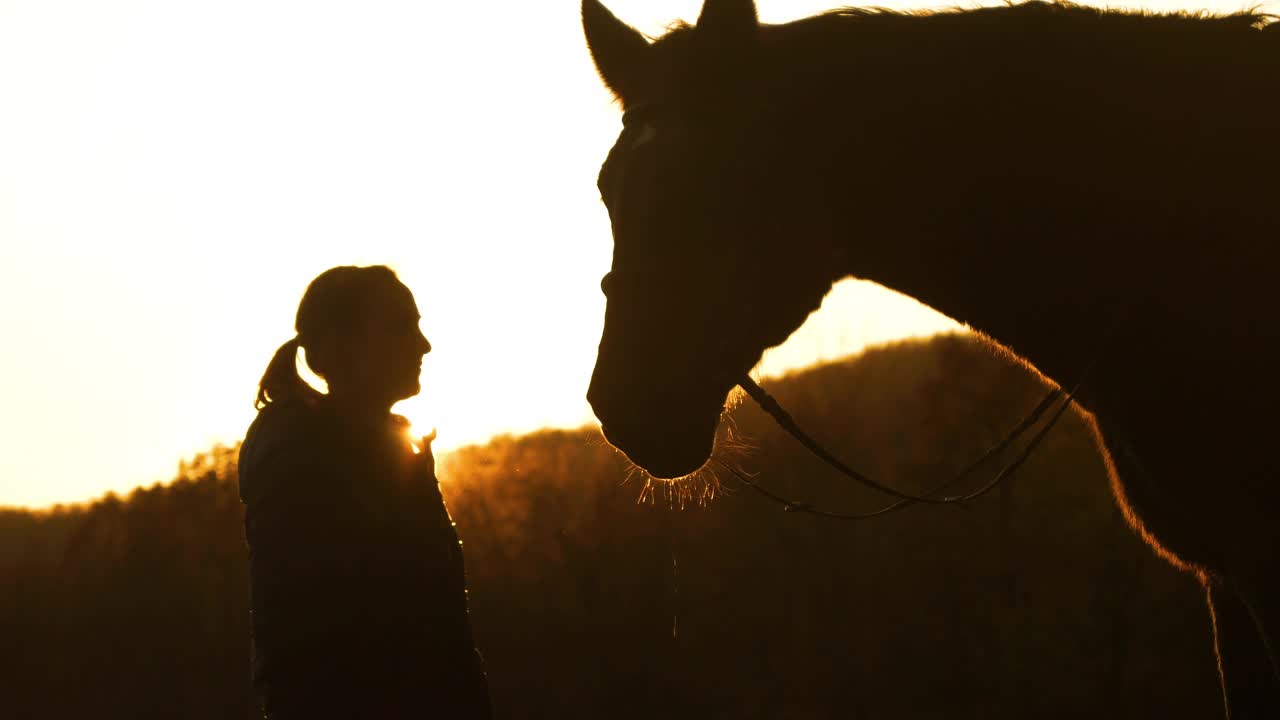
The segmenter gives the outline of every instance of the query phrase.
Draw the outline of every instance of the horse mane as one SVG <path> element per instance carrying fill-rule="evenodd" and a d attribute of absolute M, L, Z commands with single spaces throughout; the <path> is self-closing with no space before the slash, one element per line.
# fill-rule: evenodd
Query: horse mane
<path fill-rule="evenodd" d="M 1061 1 L 1031 0 L 1023 3 L 967 9 L 958 7 L 936 10 L 894 10 L 878 6 L 837 8 L 789 23 L 761 26 L 765 33 L 800 31 L 814 34 L 808 39 L 821 41 L 824 35 L 831 35 L 830 42 L 842 42 L 841 34 L 852 29 L 892 29 L 907 24 L 916 25 L 924 21 L 942 26 L 970 28 L 1014 26 L 1028 28 L 1042 25 L 1081 30 L 1133 28 L 1137 26 L 1198 27 L 1210 26 L 1238 30 L 1258 30 L 1273 26 L 1278 16 L 1251 10 L 1222 14 L 1201 10 L 1160 11 L 1099 8 Z"/>
<path fill-rule="evenodd" d="M 980 97 L 983 88 L 998 82 L 1015 91 L 1042 95 L 1054 92 L 1053 84 L 1065 78 L 1069 84 L 1089 75 L 1115 80 L 1146 74 L 1168 83 L 1181 76 L 1189 80 L 1178 92 L 1207 95 L 1220 91 L 1208 78 L 1215 77 L 1229 84 L 1238 95 L 1251 89 L 1271 95 L 1280 82 L 1280 16 L 1252 10 L 1221 14 L 1204 11 L 1165 12 L 1103 9 L 1061 1 L 1030 0 L 1022 3 L 970 9 L 916 10 L 899 11 L 880 7 L 841 7 L 785 23 L 759 24 L 758 37 L 764 54 L 748 73 L 758 75 L 765 93 L 779 102 L 807 105 L 810 119 L 855 111 L 849 89 L 858 86 L 868 96 L 887 98 L 904 90 L 891 86 L 901 80 L 918 83 L 931 78 L 950 93 L 964 87 L 978 90 L 968 97 Z M 691 97 L 721 96 L 719 89 L 727 68 L 710 53 L 688 52 L 699 43 L 696 26 L 676 21 L 652 42 L 666 76 L 681 85 L 701 88 L 683 92 Z M 721 67 L 706 74 L 695 71 L 706 61 Z"/>
<path fill-rule="evenodd" d="M 1193 32 L 1197 29 L 1211 29 L 1245 33 L 1267 30 L 1269 37 L 1280 36 L 1280 16 L 1253 9 L 1224 14 L 1203 10 L 1156 11 L 1132 9 L 1104 9 L 1062 1 L 1030 0 L 1022 3 L 988 7 L 909 10 L 895 10 L 878 6 L 837 8 L 785 23 L 760 25 L 762 40 L 782 43 L 801 42 L 824 46 L 840 46 L 848 42 L 850 35 L 900 30 L 910 27 L 965 30 L 982 29 L 1031 29 L 1047 27 L 1063 31 L 1118 31 L 1160 28 Z M 666 27 L 663 36 L 649 39 L 664 44 L 694 30 L 694 26 L 684 21 L 675 21 Z"/>
<path fill-rule="evenodd" d="M 975 24 L 998 22 L 1010 17 L 1056 22 L 1069 19 L 1085 23 L 1105 18 L 1150 19 L 1203 21 L 1207 20 L 1245 27 L 1257 27 L 1274 20 L 1275 16 L 1251 10 L 1222 14 L 1204 10 L 1159 11 L 1136 9 L 1106 9 L 1062 1 L 1030 0 L 1023 3 L 1011 3 L 1001 6 L 970 8 L 953 7 L 944 9 L 904 10 L 899 11 L 877 6 L 837 8 L 819 13 L 809 19 L 838 18 L 914 18 L 963 15 Z"/>

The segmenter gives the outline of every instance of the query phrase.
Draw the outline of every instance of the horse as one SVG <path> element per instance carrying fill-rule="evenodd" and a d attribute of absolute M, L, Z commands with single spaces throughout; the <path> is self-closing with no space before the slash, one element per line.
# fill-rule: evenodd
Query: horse
<path fill-rule="evenodd" d="M 623 111 L 624 127 L 601 167 L 598 186 L 612 223 L 613 265 L 601 283 L 608 304 L 588 398 L 608 441 L 655 478 L 684 477 L 708 462 L 728 395 L 768 348 L 784 341 L 819 305 L 833 283 L 847 277 L 865 278 L 913 297 L 978 331 L 996 352 L 1011 352 L 1055 383 L 1082 381 L 1074 400 L 1093 428 L 1117 502 L 1134 530 L 1165 560 L 1203 580 L 1208 600 L 1226 712 L 1233 717 L 1280 716 L 1280 518 L 1280 476 L 1268 458 L 1280 395 L 1267 352 L 1279 303 L 1276 201 L 1280 186 L 1280 26 L 1267 15 L 1121 12 L 1044 2 L 932 13 L 843 8 L 783 24 L 761 24 L 752 0 L 705 0 L 695 24 L 679 23 L 654 40 L 621 21 L 597 0 L 582 0 L 585 39 L 596 68 Z"/>

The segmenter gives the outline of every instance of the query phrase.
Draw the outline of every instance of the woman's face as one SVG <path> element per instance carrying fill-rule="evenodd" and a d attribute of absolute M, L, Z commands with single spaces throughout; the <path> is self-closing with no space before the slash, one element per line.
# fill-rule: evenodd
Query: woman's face
<path fill-rule="evenodd" d="M 337 384 L 341 391 L 364 396 L 389 406 L 400 400 L 416 395 L 420 390 L 421 358 L 432 349 L 419 327 L 420 315 L 411 292 L 400 282 L 387 282 L 370 296 L 364 320 L 353 332 L 342 353 L 345 367 L 332 378 L 326 378 L 332 388 Z"/>

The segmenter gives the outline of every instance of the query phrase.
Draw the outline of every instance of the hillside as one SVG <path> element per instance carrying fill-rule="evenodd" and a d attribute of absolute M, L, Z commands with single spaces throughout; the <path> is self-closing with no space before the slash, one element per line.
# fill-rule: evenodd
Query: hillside
<path fill-rule="evenodd" d="M 1196 584 L 1165 567 L 1122 526 L 1083 421 L 1069 415 L 1008 486 L 963 508 L 920 507 L 868 521 L 843 522 L 783 511 L 721 472 L 719 485 L 647 486 L 593 430 L 540 432 L 455 451 L 441 465 L 442 486 L 465 544 L 474 622 L 501 717 L 835 718 L 1216 716 L 1221 713 L 1206 612 Z M 0 513 L 0 632 L 4 706 L 14 718 L 249 718 L 246 567 L 232 449 L 220 449 L 187 465 L 174 483 L 52 514 Z M 1005 433 L 1043 394 L 1035 379 L 961 336 L 882 348 L 765 384 L 802 424 L 857 468 L 904 489 L 918 489 L 955 472 Z M 865 511 L 885 501 L 823 469 L 752 406 L 743 404 L 730 415 L 726 457 L 776 492 L 826 508 Z"/>

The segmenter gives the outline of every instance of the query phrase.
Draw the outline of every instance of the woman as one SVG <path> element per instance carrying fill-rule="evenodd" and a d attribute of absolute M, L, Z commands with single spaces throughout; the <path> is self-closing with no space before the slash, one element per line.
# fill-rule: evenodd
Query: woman
<path fill-rule="evenodd" d="M 333 267 L 311 281 L 295 317 L 297 336 L 279 348 L 261 380 L 257 403 L 259 412 L 241 447 L 239 470 L 250 558 L 254 685 L 266 716 L 275 720 L 302 718 L 490 718 L 487 683 L 469 629 L 461 547 L 437 486 L 428 437 L 415 455 L 405 419 L 389 412 L 395 402 L 418 394 L 421 359 L 432 348 L 419 329 L 419 315 L 412 295 L 388 267 Z M 319 393 L 297 375 L 297 349 L 304 349 L 307 363 L 329 385 L 327 394 Z"/>

